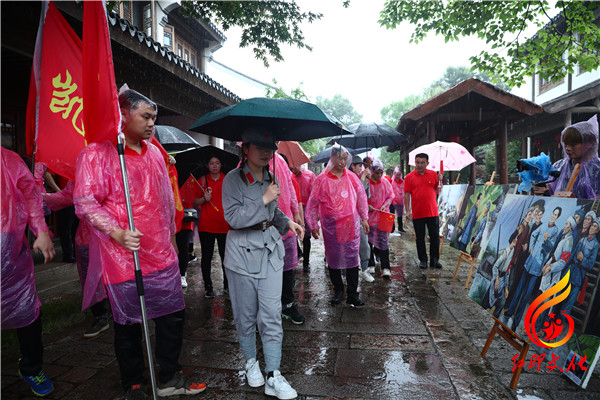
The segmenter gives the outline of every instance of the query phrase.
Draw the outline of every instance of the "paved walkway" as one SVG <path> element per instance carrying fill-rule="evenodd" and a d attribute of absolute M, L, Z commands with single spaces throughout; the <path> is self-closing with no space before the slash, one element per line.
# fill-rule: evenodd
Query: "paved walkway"
<path fill-rule="evenodd" d="M 468 298 L 465 284 L 467 268 L 462 267 L 457 280 L 451 278 L 459 253 L 445 245 L 441 260 L 445 269 L 421 271 L 416 265 L 414 242 L 410 234 L 391 237 L 392 278 L 384 281 L 378 275 L 374 283 L 360 283 L 361 297 L 368 304 L 361 309 L 330 305 L 331 288 L 324 267 L 322 241 L 314 241 L 310 274 L 297 273 L 296 294 L 300 310 L 308 320 L 300 327 L 284 320 L 284 333 L 282 372 L 297 390 L 301 399 L 411 399 L 487 399 L 565 400 L 600 399 L 600 378 L 593 376 L 587 390 L 580 390 L 561 374 L 524 370 L 516 392 L 509 389 L 514 349 L 497 337 L 484 360 L 480 354 L 493 322 L 491 316 Z M 214 268 L 216 298 L 205 300 L 199 263 L 193 263 L 188 270 L 190 287 L 184 290 L 187 305 L 184 350 L 180 358 L 185 373 L 201 378 L 209 385 L 205 392 L 192 398 L 205 399 L 264 399 L 263 388 L 248 388 L 241 372 L 244 362 L 237 341 L 229 299 L 223 295 L 220 268 Z M 85 322 L 45 336 L 45 370 L 53 380 L 56 388 L 49 399 L 123 399 L 120 387 L 118 368 L 112 344 L 112 329 L 91 340 L 83 339 L 82 332 L 91 324 L 91 314 L 87 313 Z M 16 376 L 17 348 L 2 351 L 2 400 L 31 398 L 28 386 Z"/>

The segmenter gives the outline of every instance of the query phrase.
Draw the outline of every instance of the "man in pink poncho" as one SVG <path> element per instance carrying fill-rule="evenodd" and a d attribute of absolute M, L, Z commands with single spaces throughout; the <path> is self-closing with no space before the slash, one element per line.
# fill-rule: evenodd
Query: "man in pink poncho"
<path fill-rule="evenodd" d="M 290 231 L 282 238 L 285 250 L 283 273 L 282 296 L 282 317 L 291 321 L 295 324 L 301 324 L 305 321 L 305 317 L 299 312 L 294 302 L 294 295 L 293 290 L 295 282 L 295 269 L 298 264 L 297 239 L 295 234 Z M 289 218 L 300 224 L 298 200 L 292 182 L 291 173 L 288 165 L 279 153 L 274 153 L 273 158 L 270 160 L 269 167 L 273 171 L 273 164 L 275 161 L 275 175 L 280 189 L 280 193 L 277 203 L 278 208 Z"/>
<path fill-rule="evenodd" d="M 371 173 L 371 178 L 369 184 L 371 197 L 368 199 L 369 215 L 369 242 L 371 246 L 371 258 L 373 259 L 374 255 L 378 255 L 381 262 L 381 269 L 382 277 L 387 278 L 391 277 L 389 254 L 388 232 L 382 231 L 378 229 L 379 220 L 382 212 L 389 212 L 389 207 L 394 197 L 392 187 L 387 179 L 382 179 L 384 171 L 383 163 L 379 159 L 375 159 L 370 167 Z"/>
<path fill-rule="evenodd" d="M 107 291 L 113 313 L 115 337 L 115 352 L 120 368 L 122 385 L 131 399 L 144 398 L 144 373 L 145 367 L 142 344 L 140 299 L 137 292 L 132 251 L 138 251 L 143 280 L 148 318 L 154 319 L 156 328 L 155 355 L 160 367 L 157 392 L 159 396 L 199 393 L 206 388 L 206 384 L 192 382 L 182 374 L 178 360 L 182 345 L 185 307 L 175 247 L 175 203 L 164 160 L 159 150 L 147 140 L 152 136 L 157 110 L 156 103 L 128 88 L 118 96 L 123 120 L 122 131 L 125 136 L 125 154 L 135 231 L 129 230 L 121 170 L 116 146 L 109 141 L 89 144 L 81 153 L 77 162 L 74 197 L 77 215 L 92 225 L 89 245 L 90 257 L 86 288 L 101 276 Z"/>
<path fill-rule="evenodd" d="M 298 184 L 300 188 L 300 195 L 303 207 L 306 207 L 311 194 L 316 177 L 314 173 L 303 166 L 297 167 L 290 168 L 293 174 L 292 177 Z M 311 235 L 305 234 L 302 244 L 303 272 L 309 272 L 310 270 Z M 306 217 L 304 223 L 306 224 Z"/>
<path fill-rule="evenodd" d="M 325 247 L 325 253 L 331 279 L 335 292 L 334 296 L 331 301 L 333 305 L 340 303 L 344 297 L 344 287 L 341 275 L 341 270 L 346 269 L 347 287 L 346 303 L 354 308 L 365 305 L 358 297 L 359 254 L 361 230 L 361 224 L 366 233 L 369 233 L 368 218 L 368 205 L 365 191 L 358 177 L 347 169 L 351 161 L 349 152 L 342 146 L 334 145 L 331 150 L 330 160 L 325 170 L 317 177 L 307 206 L 306 215 L 307 222 L 312 230 L 312 235 L 317 240 L 319 236 L 319 221 L 320 219 Z"/>
<path fill-rule="evenodd" d="M 53 384 L 42 370 L 43 347 L 40 308 L 41 304 L 37 294 L 34 277 L 34 266 L 28 242 L 25 236 L 26 224 L 37 238 L 33 244 L 34 251 L 41 251 L 44 256 L 44 262 L 50 261 L 55 255 L 53 244 L 45 221 L 41 195 L 32 175 L 23 161 L 17 154 L 2 147 L 1 156 L 1 241 L 1 329 L 16 329 L 20 346 L 21 356 L 19 363 L 19 374 L 31 387 L 33 393 L 39 396 L 44 396 L 53 391 Z"/>

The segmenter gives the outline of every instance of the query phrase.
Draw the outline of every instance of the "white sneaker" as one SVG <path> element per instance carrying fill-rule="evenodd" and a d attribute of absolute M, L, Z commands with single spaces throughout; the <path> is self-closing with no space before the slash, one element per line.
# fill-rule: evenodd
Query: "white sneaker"
<path fill-rule="evenodd" d="M 259 362 L 254 358 L 247 361 L 245 368 L 245 372 L 247 381 L 250 387 L 259 387 L 265 384 L 264 378 L 260 370 Z"/>
<path fill-rule="evenodd" d="M 374 281 L 374 277 L 366 270 L 367 271 L 361 271 L 360 270 L 359 275 L 364 281 L 368 282 L 372 282 Z"/>
<path fill-rule="evenodd" d="M 386 268 L 382 270 L 382 277 L 390 277 L 391 275 L 391 270 Z"/>
<path fill-rule="evenodd" d="M 368 267 L 367 272 L 369 272 L 371 274 L 375 273 L 375 267 Z"/>
<path fill-rule="evenodd" d="M 273 372 L 273 377 L 268 378 L 265 387 L 265 395 L 271 396 L 275 396 L 281 400 L 294 399 L 297 397 L 297 393 L 280 373 L 281 372 L 277 370 Z"/>
<path fill-rule="evenodd" d="M 187 288 L 188 286 L 188 285 L 187 281 L 186 276 L 181 276 L 181 284 L 182 288 Z"/>

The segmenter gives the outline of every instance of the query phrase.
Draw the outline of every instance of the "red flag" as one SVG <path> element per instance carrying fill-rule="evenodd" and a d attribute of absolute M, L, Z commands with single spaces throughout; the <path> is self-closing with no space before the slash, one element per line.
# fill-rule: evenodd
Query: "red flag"
<path fill-rule="evenodd" d="M 180 194 L 183 205 L 186 208 L 192 208 L 194 200 L 198 197 L 202 197 L 202 194 L 198 193 L 202 191 L 202 189 L 199 183 L 191 173 L 189 177 L 180 188 Z"/>
<path fill-rule="evenodd" d="M 105 1 L 84 1 L 83 30 L 83 95 L 85 99 L 84 119 L 86 128 L 86 139 L 88 143 L 110 140 L 116 143 L 120 122 L 120 110 L 118 100 L 118 92 L 116 87 L 109 30 L 108 26 Z"/>
<path fill-rule="evenodd" d="M 36 105 L 32 104 L 34 94 L 30 93 L 30 100 L 28 104 L 27 126 L 30 127 L 28 145 L 33 135 L 36 140 L 37 147 L 35 159 L 44 163 L 53 171 L 69 179 L 74 179 L 76 158 L 85 145 L 83 118 L 83 95 L 81 87 L 81 65 L 82 43 L 73 30 L 51 1 L 47 6 L 47 11 L 43 12 L 37 39 L 32 75 L 37 82 Z M 37 116 L 32 114 L 37 110 Z"/>

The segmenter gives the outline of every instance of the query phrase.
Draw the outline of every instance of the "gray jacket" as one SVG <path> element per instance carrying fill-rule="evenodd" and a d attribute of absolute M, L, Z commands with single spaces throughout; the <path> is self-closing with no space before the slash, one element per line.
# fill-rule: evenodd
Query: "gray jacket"
<path fill-rule="evenodd" d="M 285 250 L 281 237 L 290 230 L 287 226 L 289 219 L 277 206 L 278 202 L 274 201 L 265 206 L 262 197 L 270 183 L 270 177 L 265 168 L 262 181 L 257 181 L 247 165 L 243 165 L 243 172 L 246 182 L 242 178 L 238 167 L 227 174 L 223 181 L 222 198 L 225 219 L 231 228 L 227 235 L 224 263 L 225 268 L 229 269 L 239 274 L 260 278 L 266 278 L 266 269 L 269 265 L 276 271 L 283 268 Z M 264 231 L 260 230 L 244 229 L 265 221 L 270 221 L 274 224 Z"/>

